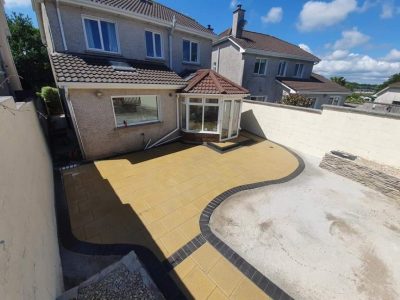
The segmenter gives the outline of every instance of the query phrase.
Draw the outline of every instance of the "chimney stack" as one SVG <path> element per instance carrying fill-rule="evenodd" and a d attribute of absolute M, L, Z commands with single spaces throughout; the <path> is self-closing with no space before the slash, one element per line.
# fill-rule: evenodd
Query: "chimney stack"
<path fill-rule="evenodd" d="M 233 12 L 233 17 L 232 32 L 232 36 L 236 37 L 237 38 L 241 38 L 244 25 L 245 25 L 245 21 L 244 17 L 245 13 L 245 10 L 242 9 L 242 5 L 238 4 L 240 5 L 237 5 L 237 9 Z"/>

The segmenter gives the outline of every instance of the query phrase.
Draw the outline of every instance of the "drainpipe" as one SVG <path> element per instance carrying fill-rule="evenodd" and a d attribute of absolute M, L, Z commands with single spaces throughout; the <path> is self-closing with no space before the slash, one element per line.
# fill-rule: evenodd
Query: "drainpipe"
<path fill-rule="evenodd" d="M 56 0 L 56 8 L 58 21 L 60 28 L 62 39 L 64 51 L 68 51 L 68 50 L 65 37 L 63 26 L 61 15 L 59 7 L 59 0 Z"/>
<path fill-rule="evenodd" d="M 161 138 L 151 145 L 145 148 L 145 150 L 150 149 L 156 146 L 159 146 L 161 142 L 161 144 L 163 144 L 162 142 L 167 138 L 176 132 L 180 130 L 179 123 L 179 96 L 177 93 L 176 104 L 176 128 L 172 131 L 166 135 Z M 173 140 L 172 138 L 171 140 Z"/>
<path fill-rule="evenodd" d="M 169 32 L 169 67 L 172 71 L 173 66 L 172 59 L 173 61 L 172 48 L 172 38 L 176 25 L 176 18 L 174 14 L 173 18 L 170 31 Z"/>

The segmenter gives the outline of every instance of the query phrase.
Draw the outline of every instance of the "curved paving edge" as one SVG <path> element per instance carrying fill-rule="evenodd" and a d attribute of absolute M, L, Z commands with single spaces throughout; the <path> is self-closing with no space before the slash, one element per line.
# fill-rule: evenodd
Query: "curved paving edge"
<path fill-rule="evenodd" d="M 213 233 L 209 225 L 210 219 L 213 212 L 220 204 L 231 196 L 239 192 L 264 187 L 270 185 L 284 183 L 289 181 L 301 174 L 305 167 L 305 164 L 302 158 L 293 151 L 277 143 L 274 143 L 282 147 L 296 157 L 299 164 L 296 170 L 286 177 L 280 179 L 260 182 L 236 187 L 224 192 L 212 200 L 203 211 L 200 217 L 200 229 L 203 236 L 217 251 L 235 266 L 249 279 L 268 295 L 273 299 L 293 299 L 279 287 L 256 269 Z"/>
<path fill-rule="evenodd" d="M 201 233 L 178 250 L 163 262 L 160 262 L 156 256 L 147 248 L 141 245 L 129 244 L 98 244 L 82 241 L 76 238 L 72 231 L 69 214 L 68 205 L 65 195 L 63 180 L 61 172 L 63 168 L 54 169 L 55 206 L 56 210 L 58 235 L 61 245 L 67 249 L 74 252 L 87 255 L 125 255 L 132 251 L 134 251 L 146 268 L 158 287 L 165 296 L 171 295 L 184 297 L 181 291 L 170 277 L 165 275 L 170 271 L 207 241 L 235 266 L 247 277 L 268 295 L 274 299 L 293 299 L 282 290 L 274 284 L 217 237 L 212 232 L 209 226 L 209 221 L 212 213 L 224 200 L 236 193 L 243 191 L 286 182 L 298 176 L 304 169 L 305 165 L 301 157 L 293 151 L 282 145 L 272 141 L 275 144 L 283 148 L 296 157 L 299 164 L 295 171 L 289 175 L 281 179 L 266 181 L 239 186 L 228 190 L 213 199 L 206 207 L 201 214 L 199 219 Z M 75 165 L 72 168 L 79 166 Z"/>

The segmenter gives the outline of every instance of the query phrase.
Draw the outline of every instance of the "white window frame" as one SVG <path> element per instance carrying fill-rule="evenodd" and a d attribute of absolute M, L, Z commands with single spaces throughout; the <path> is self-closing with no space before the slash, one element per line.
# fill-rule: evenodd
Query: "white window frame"
<path fill-rule="evenodd" d="M 279 63 L 278 68 L 278 72 L 277 76 L 284 77 L 286 76 L 287 69 L 288 63 L 287 65 L 287 61 L 281 60 Z M 280 68 L 281 64 L 285 63 L 283 64 L 285 64 L 285 68 L 284 69 L 283 74 L 280 74 Z"/>
<path fill-rule="evenodd" d="M 304 64 L 302 63 L 296 63 L 295 66 L 295 70 L 296 72 L 296 67 L 299 66 L 299 67 L 298 71 L 300 68 L 301 65 L 302 67 L 300 74 L 296 73 L 295 72 L 294 77 L 301 78 L 303 78 L 304 70 Z"/>
<path fill-rule="evenodd" d="M 338 106 L 341 99 L 341 97 L 339 96 L 330 96 L 330 105 L 334 105 Z"/>
<path fill-rule="evenodd" d="M 185 132 L 194 133 L 220 134 L 220 126 L 221 110 L 220 105 L 223 101 L 218 97 L 214 97 L 210 96 L 206 97 L 199 97 L 193 96 L 191 97 L 185 97 L 181 103 L 181 104 L 185 104 L 184 105 L 186 112 L 186 123 L 184 128 L 181 123 L 181 129 Z M 204 107 L 205 107 L 208 106 L 218 107 L 217 131 L 205 131 L 204 128 Z M 201 131 L 189 130 L 189 106 L 199 106 L 203 107 L 202 112 L 202 127 Z M 219 103 L 205 103 L 206 99 L 217 99 Z M 198 103 L 192 103 L 191 104 L 190 99 L 202 99 L 202 101 Z M 182 118 L 180 117 L 181 122 L 182 124 Z M 181 108 L 182 110 L 182 105 Z"/>
<path fill-rule="evenodd" d="M 163 36 L 161 32 L 155 31 L 151 29 L 145 29 L 145 36 L 144 34 L 146 49 L 146 58 L 151 59 L 164 59 L 164 53 L 163 40 Z M 147 45 L 146 36 L 146 32 L 148 32 L 152 33 L 153 47 L 153 52 L 155 56 L 148 56 L 147 53 Z M 156 51 L 155 38 L 155 34 L 157 34 L 160 36 L 161 50 L 161 56 L 156 56 Z"/>
<path fill-rule="evenodd" d="M 161 122 L 162 118 L 161 113 L 161 107 L 160 109 L 161 104 L 159 100 L 160 99 L 159 95 L 120 95 L 118 96 L 111 96 L 110 100 L 111 100 L 112 111 L 114 116 L 114 122 L 115 128 L 123 128 L 133 126 L 144 125 L 148 124 Z M 113 99 L 116 98 L 121 98 L 138 97 L 142 97 L 145 96 L 152 96 L 156 97 L 157 109 L 157 113 L 158 119 L 156 120 L 142 121 L 144 122 L 129 123 L 125 126 L 126 125 L 118 125 L 117 122 L 116 114 L 115 113 Z"/>
<path fill-rule="evenodd" d="M 253 70 L 253 74 L 259 75 L 261 76 L 266 75 L 268 66 L 268 60 L 264 58 L 256 58 L 255 63 L 256 65 L 257 61 L 265 61 L 265 69 L 263 73 L 260 73 L 260 65 L 259 63 L 259 68 L 257 73 L 255 72 L 254 71 L 254 67 Z M 255 65 L 254 66 L 255 68 Z"/>
<path fill-rule="evenodd" d="M 182 41 L 182 60 L 184 63 L 191 64 L 200 64 L 200 44 L 198 41 L 185 38 L 183 38 Z M 192 43 L 198 44 L 197 45 L 197 61 L 186 61 L 184 58 L 183 45 L 184 41 L 186 41 L 190 43 L 189 52 L 189 56 L 191 60 L 192 54 Z"/>
<path fill-rule="evenodd" d="M 262 95 L 259 95 L 255 96 L 250 96 L 249 99 L 253 101 L 255 101 L 266 102 L 268 98 L 266 97 L 268 96 Z"/>
<path fill-rule="evenodd" d="M 121 51 L 119 37 L 118 23 L 112 20 L 103 18 L 89 16 L 87 15 L 81 15 L 82 24 L 84 33 L 86 48 L 87 50 L 99 52 L 110 53 L 117 54 L 121 54 Z M 100 21 L 108 22 L 109 23 L 113 23 L 115 26 L 117 44 L 118 50 L 117 52 L 104 50 L 104 45 L 101 27 L 100 25 Z M 98 25 L 98 27 L 100 38 L 101 45 L 102 49 L 92 48 L 89 47 L 88 39 L 87 37 L 85 19 L 96 21 Z"/>

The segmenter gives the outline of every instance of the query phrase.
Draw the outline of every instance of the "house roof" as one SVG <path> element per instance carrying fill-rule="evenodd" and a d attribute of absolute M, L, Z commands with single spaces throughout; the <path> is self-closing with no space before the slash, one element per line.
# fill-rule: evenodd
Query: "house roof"
<path fill-rule="evenodd" d="M 293 57 L 318 62 L 321 60 L 312 54 L 302 49 L 298 46 L 287 42 L 273 36 L 265 34 L 243 30 L 241 38 L 236 38 L 231 35 L 231 27 L 223 32 L 219 36 L 220 40 L 224 39 L 229 38 L 238 45 L 242 48 L 246 50 L 250 49 L 263 51 L 270 52 L 277 54 L 282 54 Z"/>
<path fill-rule="evenodd" d="M 297 92 L 319 92 L 330 93 L 328 92 L 337 93 L 350 93 L 352 92 L 348 89 L 322 76 L 313 72 L 309 79 L 295 78 L 281 77 L 277 77 L 277 81 L 293 90 Z"/>
<path fill-rule="evenodd" d="M 208 69 L 202 69 L 197 71 L 194 75 L 188 77 L 187 82 L 188 83 L 187 87 L 182 90 L 182 93 L 203 94 L 248 94 L 249 91 L 226 78 L 212 70 Z"/>
<path fill-rule="evenodd" d="M 172 23 L 174 15 L 177 23 L 178 24 L 188 28 L 208 33 L 214 34 L 213 31 L 205 27 L 192 18 L 156 2 L 152 0 L 86 0 L 89 2 L 104 5 L 134 13 L 143 15 L 149 17 L 158 19 Z"/>
<path fill-rule="evenodd" d="M 67 54 L 55 53 L 50 56 L 57 82 L 78 83 L 108 83 L 131 84 L 148 84 L 171 85 L 180 85 L 185 86 L 187 83 L 179 76 L 163 64 L 144 61 L 130 60 L 106 57 L 72 54 Z"/>
<path fill-rule="evenodd" d="M 378 96 L 384 93 L 388 90 L 392 88 L 395 89 L 400 89 L 400 82 L 397 82 L 390 84 L 386 87 L 382 89 L 377 92 L 376 92 L 375 96 Z"/>

